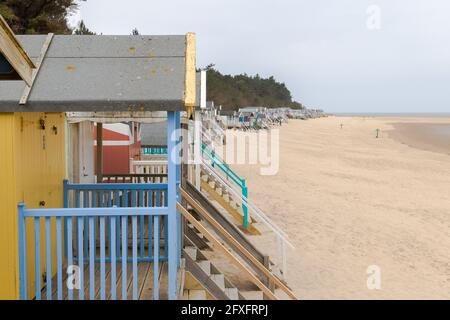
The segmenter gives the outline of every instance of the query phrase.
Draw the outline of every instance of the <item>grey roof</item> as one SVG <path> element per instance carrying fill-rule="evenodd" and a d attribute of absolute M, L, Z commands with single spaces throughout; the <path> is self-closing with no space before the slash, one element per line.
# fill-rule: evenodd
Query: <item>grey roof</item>
<path fill-rule="evenodd" d="M 149 124 L 141 124 L 141 146 L 167 146 L 167 121 L 163 121 L 161 122 L 156 122 Z"/>
<path fill-rule="evenodd" d="M 184 110 L 184 99 L 186 66 L 185 62 L 186 40 L 185 35 L 157 36 L 149 36 L 55 35 L 51 43 L 26 105 L 20 106 L 18 102 L 26 85 L 21 81 L 0 81 L 0 112 L 21 111 L 129 111 Z M 47 35 L 28 35 L 17 37 L 33 61 L 37 60 Z"/>

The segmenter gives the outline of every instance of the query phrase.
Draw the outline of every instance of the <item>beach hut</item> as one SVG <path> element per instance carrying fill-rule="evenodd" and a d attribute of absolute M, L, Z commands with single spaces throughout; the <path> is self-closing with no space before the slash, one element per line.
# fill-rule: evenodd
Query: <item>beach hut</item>
<path fill-rule="evenodd" d="M 23 81 L 6 79 L 0 83 L 0 176 L 3 181 L 0 196 L 0 228 L 2 239 L 0 245 L 1 297 L 12 299 L 175 299 L 179 298 L 192 299 L 277 299 L 274 289 L 279 288 L 293 299 L 297 298 L 282 280 L 286 269 L 284 250 L 287 236 L 258 208 L 247 199 L 247 194 L 228 187 L 227 195 L 218 187 L 228 185 L 226 176 L 245 188 L 241 179 L 221 160 L 205 148 L 205 154 L 210 155 L 214 164 L 202 162 L 202 168 L 209 172 L 208 185 L 225 200 L 243 201 L 242 207 L 248 209 L 249 230 L 256 222 L 255 217 L 273 231 L 280 243 L 281 263 L 259 251 L 230 219 L 184 177 L 189 173 L 180 162 L 188 149 L 186 136 L 180 137 L 181 113 L 185 112 L 184 125 L 188 125 L 196 105 L 195 35 L 191 34 L 176 36 L 55 36 L 51 35 L 20 36 L 15 43 L 25 50 L 16 50 L 16 58 L 26 63 L 25 51 L 30 58 L 31 80 L 21 75 L 10 61 L 12 55 L 0 44 L 1 54 Z M 110 123 L 151 123 L 164 118 L 167 141 L 166 180 L 158 183 L 103 183 L 104 130 Z M 257 290 L 236 287 L 202 252 L 205 248 L 217 250 L 256 286 Z M 89 156 L 75 156 L 87 147 L 91 151 L 96 141 L 95 158 L 96 183 L 76 182 L 74 177 L 94 172 L 93 166 L 83 171 L 79 167 L 87 163 Z M 240 217 L 240 224 L 248 221 Z M 91 133 L 88 140 L 84 132 Z"/>
<path fill-rule="evenodd" d="M 122 225 L 122 233 L 114 233 L 116 238 L 126 242 L 127 222 L 134 223 L 130 235 L 135 239 L 136 233 L 134 221 L 138 218 L 155 218 L 153 223 L 159 223 L 159 217 L 167 224 L 166 233 L 167 250 L 162 254 L 167 264 L 167 297 L 174 300 L 177 296 L 177 271 L 180 265 L 181 248 L 180 217 L 176 210 L 177 183 L 180 179 L 180 165 L 175 161 L 168 161 L 168 183 L 158 185 L 158 190 L 148 190 L 138 185 L 121 185 L 129 191 L 119 191 L 112 186 L 107 191 L 119 206 L 102 212 L 102 189 L 93 184 L 78 184 L 71 181 L 63 183 L 71 166 L 68 148 L 71 138 L 67 119 L 93 120 L 99 124 L 106 120 L 139 121 L 148 118 L 155 111 L 167 111 L 168 150 L 173 160 L 179 157 L 179 142 L 171 136 L 180 126 L 180 112 L 185 111 L 191 115 L 195 102 L 195 34 L 173 36 L 96 36 L 32 35 L 15 37 L 3 23 L 0 30 L 12 39 L 7 43 L 1 40 L 0 125 L 0 175 L 2 182 L 0 197 L 2 208 L 0 215 L 0 232 L 2 239 L 0 246 L 0 298 L 52 298 L 53 290 L 56 298 L 73 297 L 74 289 L 63 292 L 63 261 L 83 265 L 86 261 L 91 266 L 88 272 L 79 267 L 81 286 L 93 281 L 93 267 L 98 263 L 103 269 L 106 257 L 92 255 L 93 229 L 97 230 L 99 238 L 105 230 L 104 217 L 109 232 L 115 232 L 114 226 Z M 136 208 L 140 192 L 157 191 L 164 195 L 165 206 Z M 127 256 L 110 256 L 111 261 L 121 261 L 123 278 L 126 282 Z M 132 278 L 137 279 L 136 263 L 147 261 L 145 257 L 133 255 Z M 99 296 L 105 297 L 104 274 Z M 70 192 L 74 194 L 75 204 L 69 209 Z M 133 282 L 132 296 L 136 299 L 137 287 Z M 84 299 L 84 290 L 79 290 L 78 299 Z M 136 206 L 132 212 L 125 207 L 129 204 Z M 155 286 L 155 298 L 159 298 L 159 291 Z M 93 299 L 93 289 L 86 289 Z M 159 253 L 154 253 L 153 259 L 159 259 Z M 97 138 L 97 145 L 104 145 Z M 93 228 L 94 220 L 99 229 Z M 11 80 L 19 78 L 25 81 Z M 56 280 L 52 285 L 53 275 Z M 40 291 L 45 287 L 46 293 Z"/>
<path fill-rule="evenodd" d="M 128 174 L 131 172 L 130 163 L 130 159 L 135 160 L 140 160 L 141 154 L 141 127 L 140 123 L 130 122 L 124 123 L 109 123 L 103 124 L 102 132 L 103 146 L 103 157 L 102 162 L 103 175 Z M 97 139 L 95 142 L 94 150 L 93 154 L 95 160 Z M 92 133 L 95 138 L 96 134 L 96 127 Z"/>
<path fill-rule="evenodd" d="M 141 149 L 142 159 L 147 160 L 162 158 L 167 158 L 167 133 L 164 129 L 167 125 L 167 120 L 161 120 L 161 121 L 149 123 L 142 124 L 141 129 Z"/>

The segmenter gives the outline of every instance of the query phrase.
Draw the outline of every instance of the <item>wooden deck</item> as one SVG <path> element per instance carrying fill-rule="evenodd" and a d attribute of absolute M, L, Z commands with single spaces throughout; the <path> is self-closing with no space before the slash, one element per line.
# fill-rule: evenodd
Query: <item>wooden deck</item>
<path fill-rule="evenodd" d="M 154 264 L 149 262 L 139 262 L 137 275 L 138 281 L 138 300 L 153 300 L 154 296 Z M 96 262 L 95 269 L 95 297 L 90 297 L 90 287 L 89 264 L 86 264 L 84 270 L 84 300 L 101 300 L 100 287 L 100 264 Z M 159 288 L 159 300 L 168 300 L 168 295 L 167 291 L 168 285 L 168 281 L 167 262 L 160 262 L 158 274 Z M 119 261 L 116 265 L 116 300 L 122 300 L 122 265 Z M 133 284 L 132 267 L 132 263 L 127 263 L 127 295 L 126 300 L 132 300 Z M 111 268 L 110 263 L 106 263 L 105 282 L 105 286 L 106 300 L 111 300 Z M 55 275 L 52 280 L 52 294 L 53 300 L 57 300 L 57 280 Z M 63 300 L 68 300 L 67 279 L 67 274 L 63 278 Z M 47 300 L 47 288 L 45 287 L 41 290 L 42 296 L 42 300 Z M 79 290 L 73 289 L 73 300 L 79 300 Z"/>

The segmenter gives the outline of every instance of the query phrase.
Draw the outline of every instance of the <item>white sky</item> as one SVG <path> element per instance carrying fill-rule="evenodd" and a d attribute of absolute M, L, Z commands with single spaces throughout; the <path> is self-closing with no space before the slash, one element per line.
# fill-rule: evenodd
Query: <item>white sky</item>
<path fill-rule="evenodd" d="M 244 73 L 268 76 L 272 75 L 287 85 L 295 99 L 310 107 L 319 107 L 331 112 L 450 112 L 450 1 L 446 0 L 284 0 L 133 0 L 125 1 L 90 0 L 82 3 L 74 20 L 82 18 L 90 29 L 98 33 L 109 34 L 130 34 L 134 26 L 143 34 L 182 34 L 192 31 L 197 33 L 197 66 L 202 67 L 213 62 L 222 73 Z M 366 23 L 369 17 L 366 11 L 370 5 L 377 5 L 381 10 L 380 30 L 369 30 Z"/>

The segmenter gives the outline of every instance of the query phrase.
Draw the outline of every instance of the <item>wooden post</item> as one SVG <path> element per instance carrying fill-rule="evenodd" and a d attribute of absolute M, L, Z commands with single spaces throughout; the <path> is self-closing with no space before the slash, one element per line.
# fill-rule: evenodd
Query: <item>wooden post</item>
<path fill-rule="evenodd" d="M 201 168 L 200 164 L 201 158 L 201 140 L 202 142 L 201 132 L 202 128 L 201 127 L 202 123 L 201 122 L 201 113 L 198 111 L 195 112 L 194 123 L 194 149 L 193 154 L 194 152 L 195 172 L 195 185 L 198 190 L 200 190 L 201 182 Z"/>
<path fill-rule="evenodd" d="M 186 119 L 187 123 L 181 123 L 181 149 L 182 155 L 181 160 L 182 158 L 181 169 L 181 187 L 186 190 L 186 186 L 188 179 L 188 173 L 190 168 L 189 159 L 189 149 L 190 147 L 188 138 L 189 136 L 189 119 Z M 179 247 L 180 253 L 180 257 L 182 249 L 184 246 L 184 235 L 186 226 L 185 219 L 178 212 L 177 215 L 181 220 L 180 249 Z M 178 192 L 178 201 L 183 205 L 188 205 L 184 198 L 183 199 Z"/>
<path fill-rule="evenodd" d="M 96 152 L 96 165 L 97 183 L 102 183 L 103 179 L 103 138 L 102 134 L 103 128 L 103 124 L 101 123 L 97 123 L 96 132 L 97 147 Z"/>
<path fill-rule="evenodd" d="M 175 135 L 177 118 L 176 113 L 178 112 L 168 111 L 167 114 L 168 118 L 167 131 L 168 164 L 167 163 L 168 173 L 168 296 L 169 300 L 176 300 L 177 296 L 177 278 L 178 256 L 177 258 L 178 251 L 177 247 L 178 243 L 177 216 L 177 210 L 176 206 L 177 200 L 177 172 L 178 150 Z"/>

